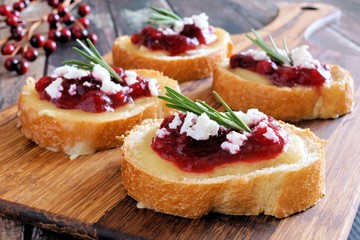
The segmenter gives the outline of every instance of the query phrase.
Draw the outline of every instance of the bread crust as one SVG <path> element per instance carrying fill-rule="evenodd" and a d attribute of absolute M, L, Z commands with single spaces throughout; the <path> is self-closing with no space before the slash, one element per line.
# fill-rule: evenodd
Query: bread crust
<path fill-rule="evenodd" d="M 165 51 L 155 51 L 147 50 L 141 51 L 141 47 L 132 44 L 129 36 L 122 36 L 116 39 L 112 51 L 114 65 L 119 66 L 125 69 L 138 68 L 154 69 L 162 72 L 166 75 L 180 82 L 188 81 L 205 78 L 212 75 L 215 66 L 223 59 L 230 56 L 232 49 L 232 42 L 229 33 L 224 30 L 219 28 L 215 28 L 215 33 L 217 34 L 218 38 L 216 42 L 201 48 L 201 52 L 193 55 L 189 55 L 169 56 Z"/>
<path fill-rule="evenodd" d="M 29 79 L 27 85 L 24 86 L 18 101 L 18 118 L 22 133 L 28 138 L 32 140 L 40 146 L 55 151 L 61 151 L 73 156 L 92 154 L 96 151 L 103 150 L 119 146 L 122 143 L 115 139 L 117 136 L 121 135 L 143 120 L 149 118 L 154 118 L 170 114 L 173 110 L 166 107 L 164 102 L 156 97 L 149 97 L 137 99 L 134 104 L 127 104 L 117 109 L 113 112 L 97 113 L 93 113 L 76 110 L 67 110 L 58 108 L 49 102 L 44 100 L 40 100 L 39 96 L 34 87 L 34 79 Z M 169 86 L 180 91 L 177 82 L 165 76 L 158 71 L 138 69 L 136 71 L 139 76 L 146 78 L 153 78 L 157 79 L 162 92 L 165 92 L 164 85 Z"/>
<path fill-rule="evenodd" d="M 278 87 L 271 85 L 267 85 L 249 81 L 230 71 L 228 65 L 216 67 L 214 71 L 213 84 L 213 89 L 218 92 L 232 109 L 244 111 L 251 108 L 257 108 L 261 111 L 277 119 L 288 121 L 296 121 L 304 119 L 327 118 L 336 118 L 351 111 L 353 106 L 354 90 L 354 84 L 350 73 L 346 70 L 337 65 L 330 65 L 331 74 L 333 79 L 332 83 L 326 83 L 321 88 L 301 86 L 290 87 Z"/>
<path fill-rule="evenodd" d="M 280 123 L 286 130 L 301 137 L 311 152 L 311 159 L 306 160 L 306 163 L 297 164 L 285 167 L 275 166 L 273 170 L 254 172 L 244 175 L 230 175 L 218 177 L 212 179 L 196 180 L 187 178 L 182 180 L 171 180 L 152 174 L 141 166 L 141 160 L 137 160 L 132 151 L 136 142 L 138 133 L 145 131 L 155 124 L 159 126 L 162 120 L 145 120 L 142 124 L 135 127 L 125 139 L 122 149 L 123 157 L 121 162 L 123 186 L 127 189 L 128 194 L 148 208 L 165 213 L 188 218 L 199 218 L 211 211 L 234 215 L 257 215 L 262 213 L 280 218 L 286 217 L 297 212 L 305 210 L 318 202 L 323 196 L 325 192 L 324 179 L 324 147 L 326 142 L 318 138 L 308 129 L 302 130 L 288 124 Z"/>

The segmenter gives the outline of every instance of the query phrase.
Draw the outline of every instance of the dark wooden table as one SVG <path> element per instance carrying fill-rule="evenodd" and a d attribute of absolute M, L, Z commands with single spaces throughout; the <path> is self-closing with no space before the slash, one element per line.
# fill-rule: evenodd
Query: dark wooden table
<path fill-rule="evenodd" d="M 269 0 L 261 1 L 229 0 L 218 1 L 198 0 L 185 0 L 181 1 L 167 0 L 136 1 L 132 0 L 99 0 L 95 1 L 86 1 L 92 6 L 92 12 L 89 17 L 92 25 L 89 29 L 98 35 L 99 39 L 97 47 L 102 54 L 109 52 L 116 36 L 130 34 L 138 30 L 142 25 L 140 17 L 134 18 L 134 12 L 143 11 L 147 5 L 152 5 L 170 8 L 181 16 L 188 16 L 201 12 L 206 12 L 210 17 L 210 24 L 224 28 L 233 34 L 247 32 L 252 28 L 258 29 L 266 25 L 276 17 L 279 1 L 273 1 Z M 341 0 L 331 0 L 329 1 L 317 1 L 334 5 L 342 11 L 342 17 L 340 22 L 328 26 L 311 35 L 309 39 L 314 45 L 319 45 L 347 55 L 360 56 L 360 23 L 357 18 L 360 11 L 360 0 L 345 1 Z M 0 239 L 60 239 L 73 237 L 56 233 L 23 223 L 0 217 Z M 75 43 L 71 42 L 58 47 L 56 53 L 47 58 L 42 54 L 36 62 L 31 64 L 31 68 L 27 75 L 32 76 L 36 79 L 45 74 L 49 73 L 63 61 L 74 55 L 70 48 Z M 8 73 L 1 66 L 0 71 L 0 110 L 4 110 L 16 103 L 17 96 L 24 82 L 24 76 L 18 76 Z M 359 221 L 360 217 L 358 212 L 348 239 L 359 239 Z M 0 3 L 10 3 L 15 1 L 8 1 L 0 0 Z M 3 65 L 4 58 L 0 56 L 0 64 Z M 2 38 L 6 33 L 0 32 Z"/>

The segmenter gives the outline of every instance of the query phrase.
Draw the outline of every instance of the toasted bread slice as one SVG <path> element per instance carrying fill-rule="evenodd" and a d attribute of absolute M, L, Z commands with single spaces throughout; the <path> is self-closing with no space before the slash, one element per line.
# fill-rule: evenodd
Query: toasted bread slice
<path fill-rule="evenodd" d="M 325 141 L 318 138 L 310 131 L 300 129 L 288 124 L 280 123 L 289 136 L 289 140 L 283 152 L 274 159 L 261 161 L 254 163 L 238 162 L 223 165 L 208 173 L 191 173 L 182 171 L 170 162 L 163 159 L 151 149 L 151 141 L 162 120 L 146 120 L 132 129 L 124 141 L 123 149 L 123 157 L 121 163 L 123 184 L 129 195 L 139 202 L 141 206 L 161 212 L 188 218 L 198 218 L 212 211 L 235 215 L 257 215 L 262 213 L 280 218 L 285 217 L 297 212 L 305 210 L 318 202 L 323 196 L 325 191 L 324 180 L 324 149 Z"/>
<path fill-rule="evenodd" d="M 42 147 L 55 151 L 61 151 L 73 156 L 92 154 L 96 151 L 115 147 L 121 144 L 115 137 L 123 134 L 144 119 L 168 115 L 172 110 L 166 107 L 165 104 L 156 97 L 145 97 L 137 99 L 133 104 L 130 103 L 118 108 L 113 112 L 94 113 L 77 110 L 67 110 L 58 108 L 50 102 L 40 99 L 38 94 L 34 87 L 34 79 L 28 79 L 28 84 L 25 85 L 19 97 L 18 106 L 18 117 L 22 133 L 28 138 L 32 140 Z M 162 92 L 164 92 L 164 86 L 168 86 L 180 90 L 177 82 L 163 75 L 159 72 L 151 70 L 135 70 L 140 77 L 157 79 L 159 85 Z"/>
<path fill-rule="evenodd" d="M 241 69 L 230 69 L 226 63 L 222 66 L 218 66 L 214 71 L 213 84 L 213 89 L 219 93 L 232 109 L 246 111 L 247 109 L 256 108 L 272 117 L 286 121 L 297 121 L 302 119 L 329 118 L 336 118 L 351 111 L 353 106 L 354 90 L 353 80 L 350 73 L 346 70 L 337 65 L 330 65 L 333 81 L 325 84 L 320 88 L 308 86 L 280 87 L 275 86 L 265 77 L 247 70 Z"/>
<path fill-rule="evenodd" d="M 188 53 L 176 56 L 171 56 L 165 51 L 152 51 L 144 47 L 140 47 L 132 43 L 129 36 L 122 36 L 116 39 L 112 51 L 114 64 L 125 69 L 140 68 L 153 69 L 163 72 L 165 75 L 181 82 L 204 78 L 212 75 L 215 66 L 223 59 L 229 56 L 232 50 L 232 44 L 229 33 L 224 30 L 219 28 L 215 28 L 215 32 L 218 38 L 215 42 L 209 45 L 203 45 L 195 50 L 188 51 Z"/>

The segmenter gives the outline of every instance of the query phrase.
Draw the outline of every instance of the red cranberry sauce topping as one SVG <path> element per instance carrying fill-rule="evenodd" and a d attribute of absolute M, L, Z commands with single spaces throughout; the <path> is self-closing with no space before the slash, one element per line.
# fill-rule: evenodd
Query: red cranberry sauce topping
<path fill-rule="evenodd" d="M 266 75 L 273 84 L 277 86 L 291 87 L 298 84 L 299 85 L 321 87 L 326 80 L 325 76 L 330 75 L 330 70 L 328 65 L 323 65 L 319 67 L 311 69 L 309 68 L 303 68 L 280 65 L 270 60 L 262 60 L 258 61 L 253 59 L 253 57 L 249 55 L 245 55 L 240 53 L 241 54 L 234 54 L 230 59 L 230 67 L 235 68 L 239 67 L 258 73 L 262 75 Z"/>
<path fill-rule="evenodd" d="M 98 113 L 108 111 L 113 111 L 118 107 L 134 101 L 134 99 L 144 96 L 151 96 L 148 84 L 149 84 L 148 80 L 137 77 L 138 82 L 135 83 L 130 86 L 128 91 L 120 91 L 114 94 L 107 94 L 100 90 L 102 82 L 94 78 L 91 72 L 89 75 L 76 79 L 67 79 L 62 77 L 64 80 L 61 85 L 62 86 L 61 97 L 57 98 L 51 98 L 45 90 L 50 84 L 59 77 L 55 77 L 45 76 L 39 79 L 36 83 L 35 88 L 40 95 L 40 99 L 44 99 L 54 104 L 59 108 L 64 109 L 76 109 L 88 112 Z M 115 70 L 123 80 L 126 76 L 125 72 L 120 68 L 116 68 Z M 116 79 L 111 78 L 112 81 L 124 87 L 127 87 L 126 83 L 117 81 Z M 76 88 L 73 91 L 69 90 L 75 84 Z M 71 91 L 74 95 L 70 94 Z"/>
<path fill-rule="evenodd" d="M 152 50 L 163 50 L 167 51 L 172 55 L 177 55 L 196 48 L 200 45 L 207 45 L 212 43 L 216 41 L 217 36 L 214 32 L 214 28 L 210 26 L 207 30 L 202 30 L 193 24 L 185 24 L 183 30 L 178 34 L 165 35 L 162 31 L 150 26 L 145 27 L 140 33 L 133 34 L 131 37 L 131 43 L 138 45 L 142 45 Z"/>
<path fill-rule="evenodd" d="M 175 116 L 169 116 L 163 120 L 160 128 L 166 128 L 171 134 L 161 137 L 155 136 L 152 141 L 152 149 L 162 158 L 171 162 L 181 170 L 186 172 L 203 173 L 214 171 L 216 167 L 229 163 L 244 162 L 254 162 L 264 160 L 268 160 L 274 158 L 281 153 L 287 141 L 286 135 L 279 133 L 282 131 L 281 128 L 272 117 L 266 117 L 264 120 L 268 122 L 268 128 L 272 129 L 278 138 L 277 142 L 268 139 L 263 135 L 267 132 L 267 128 L 259 126 L 259 122 L 250 126 L 252 131 L 241 147 L 239 152 L 232 154 L 221 148 L 221 144 L 227 140 L 226 135 L 232 130 L 220 127 L 217 136 L 212 136 L 207 140 L 196 140 L 186 135 L 186 133 L 180 134 L 182 124 L 175 129 L 170 129 L 169 126 Z M 184 121 L 186 114 L 179 114 L 181 120 Z"/>

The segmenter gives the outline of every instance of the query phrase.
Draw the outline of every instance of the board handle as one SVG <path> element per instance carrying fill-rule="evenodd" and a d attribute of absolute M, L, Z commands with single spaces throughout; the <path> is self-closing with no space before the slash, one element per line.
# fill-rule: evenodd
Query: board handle
<path fill-rule="evenodd" d="M 322 3 L 293 3 L 289 4 L 280 4 L 278 14 L 272 22 L 257 31 L 261 37 L 266 38 L 270 35 L 274 38 L 275 42 L 280 44 L 283 36 L 285 38 L 287 45 L 291 48 L 299 45 L 307 40 L 312 33 L 325 26 L 340 20 L 341 15 L 341 11 L 337 8 L 331 5 Z M 241 51 L 250 47 L 253 44 L 246 38 L 245 34 L 234 34 L 232 38 L 235 48 L 235 52 Z"/>

